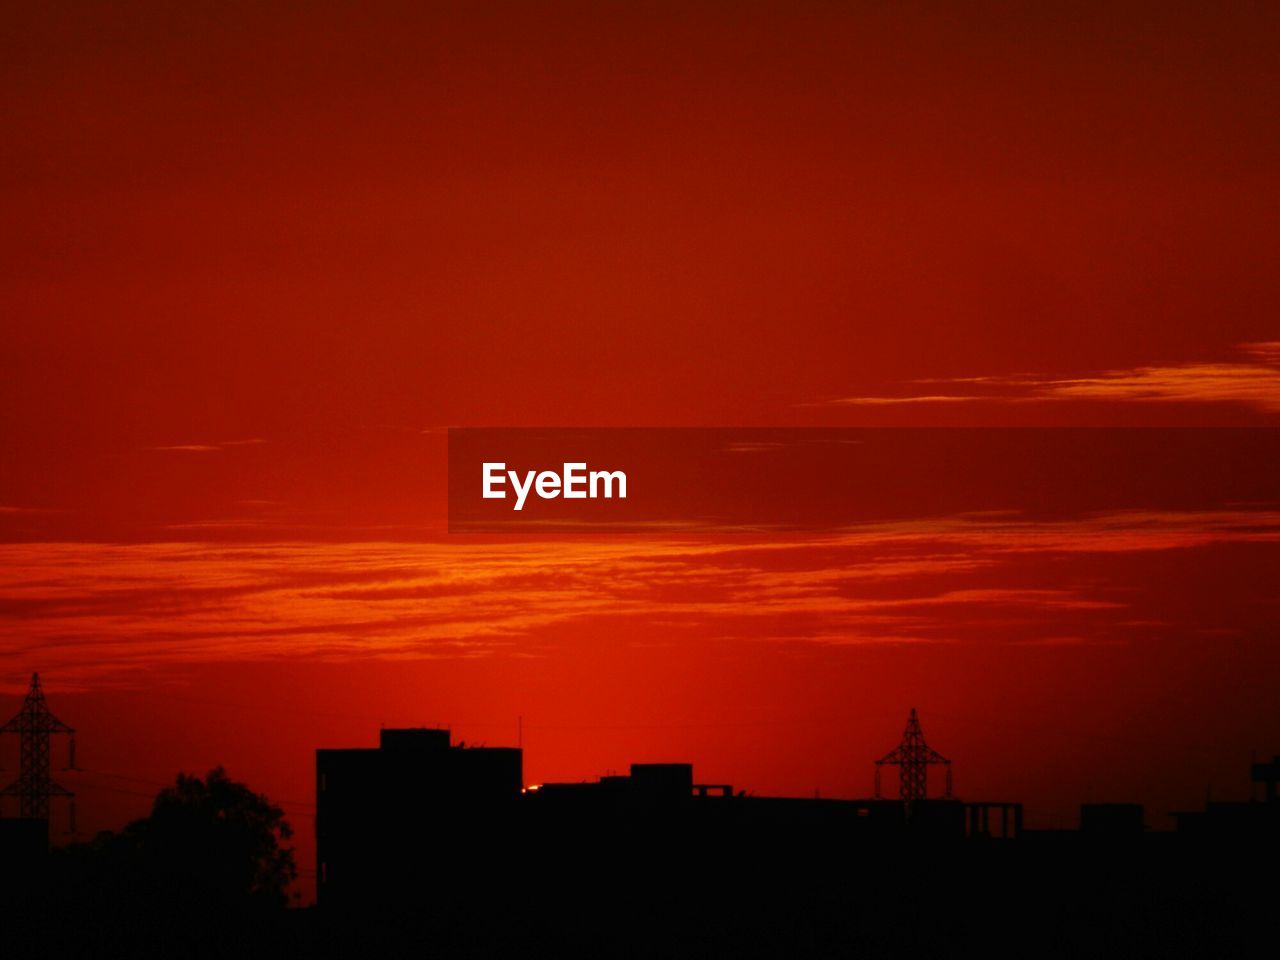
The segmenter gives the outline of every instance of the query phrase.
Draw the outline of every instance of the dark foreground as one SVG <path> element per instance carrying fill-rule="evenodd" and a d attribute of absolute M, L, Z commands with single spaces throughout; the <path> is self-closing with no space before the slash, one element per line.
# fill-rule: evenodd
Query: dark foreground
<path fill-rule="evenodd" d="M 193 897 L 191 891 L 132 878 L 57 868 L 7 878 L 2 938 L 6 957 L 503 957 L 519 955 L 578 957 L 942 957 L 965 951 L 1038 957 L 1233 957 L 1272 940 L 1279 892 L 1274 849 L 1268 845 L 1198 846 L 1173 836 L 1147 835 L 1126 844 L 1090 844 L 1069 833 L 1003 841 L 869 844 L 859 851 L 827 850 L 778 842 L 751 850 L 716 848 L 683 842 L 676 848 L 655 837 L 600 843 L 570 852 L 549 843 L 513 849 L 476 843 L 469 859 L 456 856 L 466 838 L 441 839 L 451 855 L 436 863 L 406 865 L 366 884 L 365 896 L 318 908 L 269 910 Z"/>

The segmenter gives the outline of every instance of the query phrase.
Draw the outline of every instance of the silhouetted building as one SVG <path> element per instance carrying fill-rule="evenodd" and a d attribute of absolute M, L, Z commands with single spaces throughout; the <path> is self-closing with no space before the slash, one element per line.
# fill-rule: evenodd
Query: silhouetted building
<path fill-rule="evenodd" d="M 543 784 L 526 790 L 525 824 L 541 832 L 679 836 L 689 835 L 689 842 L 765 842 L 774 838 L 826 840 L 898 835 L 906 828 L 905 807 L 899 800 L 850 800 L 750 796 L 734 792 L 731 784 L 702 784 L 694 782 L 691 764 L 633 764 L 628 775 L 609 775 L 592 782 Z"/>
<path fill-rule="evenodd" d="M 1243 843 L 1280 840 L 1280 804 L 1257 802 L 1209 802 L 1203 811 L 1173 813 L 1178 834 L 1196 839 Z"/>
<path fill-rule="evenodd" d="M 1256 763 L 1252 765 L 1251 774 L 1254 798 L 1258 800 L 1258 793 L 1261 792 L 1263 801 L 1269 803 L 1280 802 L 1280 793 L 1278 793 L 1278 784 L 1280 784 L 1280 756 L 1276 756 L 1269 763 Z"/>
<path fill-rule="evenodd" d="M 1175 821 L 1177 836 L 1210 846 L 1234 847 L 1258 843 L 1280 843 L 1280 799 L 1277 795 L 1277 784 L 1280 780 L 1280 756 L 1269 762 L 1254 763 L 1251 768 L 1252 800 L 1245 802 L 1207 802 L 1203 811 L 1176 811 L 1171 814 Z"/>
<path fill-rule="evenodd" d="M 1103 837 L 1111 839 L 1142 836 L 1145 828 L 1143 805 L 1128 803 L 1093 803 L 1080 805 L 1080 832 L 1089 837 Z"/>
<path fill-rule="evenodd" d="M 929 845 L 975 837 L 1011 840 L 1022 833 L 1022 807 L 1014 803 L 966 803 L 953 798 L 843 799 L 760 797 L 734 791 L 731 784 L 695 783 L 693 766 L 686 763 L 642 763 L 591 782 L 549 783 L 522 788 L 522 752 L 508 748 L 469 748 L 452 744 L 448 730 L 432 729 L 383 729 L 377 749 L 317 750 L 317 855 L 318 899 L 323 904 L 388 903 L 432 897 L 447 889 L 453 896 L 517 886 L 532 863 L 544 877 L 667 874 L 750 857 L 789 869 L 838 868 L 839 859 L 874 844 L 907 841 Z"/>
<path fill-rule="evenodd" d="M 316 755 L 316 791 L 317 895 L 320 902 L 382 894 L 381 886 L 444 882 L 435 872 L 449 865 L 447 854 L 474 839 L 476 852 L 513 829 L 522 788 L 522 754 L 519 749 L 475 747 L 451 744 L 449 731 L 436 729 L 383 729 L 377 749 L 319 749 Z"/>
<path fill-rule="evenodd" d="M 1207 802 L 1204 811 L 1178 811 L 1172 813 L 1178 835 L 1203 842 L 1228 844 L 1259 842 L 1280 843 L 1280 798 L 1277 794 L 1277 785 L 1280 780 L 1280 756 L 1269 762 L 1255 763 L 1251 766 L 1252 800 L 1245 802 Z"/>
<path fill-rule="evenodd" d="M 797 876 L 825 891 L 839 887 L 849 896 L 880 896 L 896 883 L 921 881 L 926 865 L 963 861 L 974 876 L 1011 877 L 1021 869 L 1040 869 L 1043 876 L 1064 877 L 1103 856 L 1131 871 L 1142 863 L 1155 883 L 1173 869 L 1188 874 L 1237 844 L 1280 839 L 1277 761 L 1252 766 L 1253 802 L 1211 803 L 1201 812 L 1176 814 L 1178 834 L 1148 832 L 1140 803 L 1082 804 L 1079 829 L 1024 831 L 1022 804 L 1004 801 L 962 801 L 949 796 L 851 800 L 752 796 L 723 783 L 699 783 L 688 763 L 646 763 L 593 781 L 522 786 L 522 752 L 511 748 L 470 748 L 452 743 L 447 729 L 383 729 L 377 749 L 317 750 L 317 896 L 322 905 L 390 908 L 392 916 L 447 916 L 469 905 L 502 904 L 528 913 L 531 904 L 591 903 L 602 917 L 656 891 L 700 904 L 711 883 L 720 904 L 785 901 Z M 848 865 L 859 861 L 894 865 L 883 889 L 877 873 L 851 873 Z"/>
<path fill-rule="evenodd" d="M 1023 833 L 1023 807 L 1021 803 L 990 801 L 964 803 L 967 825 L 967 835 L 972 838 L 981 838 L 1008 840 L 1020 838 Z"/>

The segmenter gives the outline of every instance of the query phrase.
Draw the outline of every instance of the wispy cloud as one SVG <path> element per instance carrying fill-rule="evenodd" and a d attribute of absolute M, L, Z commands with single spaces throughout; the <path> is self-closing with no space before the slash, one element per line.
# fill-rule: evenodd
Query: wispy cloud
<path fill-rule="evenodd" d="M 964 403 L 1004 398 L 985 396 L 977 396 L 937 394 L 889 396 L 866 396 L 839 398 L 829 402 L 835 405 L 857 405 L 864 406 L 951 403 Z"/>
<path fill-rule="evenodd" d="M 1239 348 L 1247 359 L 1233 362 L 1200 362 L 1157 364 L 1104 371 L 1094 375 L 1066 378 L 1034 375 L 955 378 L 913 381 L 913 383 L 965 388 L 966 392 L 928 393 L 893 396 L 857 396 L 835 399 L 831 404 L 861 406 L 956 403 L 1009 403 L 1087 401 L 1159 403 L 1239 404 L 1268 412 L 1280 412 L 1280 340 L 1242 344 Z"/>
<path fill-rule="evenodd" d="M 13 544 L 0 546 L 0 677 L 56 667 L 64 682 L 109 682 L 157 666 L 304 656 L 324 660 L 538 656 L 566 637 L 589 638 L 612 623 L 647 624 L 653 635 L 693 642 L 719 637 L 835 645 L 942 643 L 1101 642 L 1162 629 L 1159 609 L 1131 609 L 1135 597 L 1096 577 L 1098 558 L 1139 558 L 1161 552 L 1233 545 L 1245 550 L 1280 543 L 1280 512 L 1242 509 L 1193 513 L 1129 512 L 1058 522 L 1021 521 L 1011 516 L 962 516 L 927 522 L 869 525 L 822 537 L 748 542 L 611 539 L 581 542 L 266 544 Z"/>
<path fill-rule="evenodd" d="M 151 451 L 204 453 L 215 452 L 240 447 L 261 445 L 267 442 L 263 439 L 255 438 L 250 439 L 212 442 L 194 442 L 152 446 L 144 448 Z"/>

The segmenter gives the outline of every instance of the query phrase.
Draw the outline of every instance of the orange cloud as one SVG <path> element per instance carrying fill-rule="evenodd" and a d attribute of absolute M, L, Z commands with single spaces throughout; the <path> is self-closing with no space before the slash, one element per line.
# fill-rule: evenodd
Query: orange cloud
<path fill-rule="evenodd" d="M 148 447 L 147 450 L 163 452 L 195 452 L 199 453 L 216 452 L 231 448 L 260 445 L 265 443 L 265 440 L 258 438 L 252 438 L 243 440 L 223 441 L 208 443 L 203 442 L 181 443 Z"/>
<path fill-rule="evenodd" d="M 1128 512 L 1051 523 L 988 515 L 867 526 L 809 539 L 740 541 L 614 540 L 475 543 L 220 544 L 13 544 L 0 546 L 0 673 L 14 678 L 33 668 L 57 669 L 64 682 L 129 682 L 129 674 L 155 665 L 304 657 L 325 660 L 535 655 L 562 634 L 619 618 L 653 625 L 654 635 L 818 643 L 1026 642 L 1064 635 L 1108 640 L 1159 621 L 1158 611 L 1128 609 L 1131 598 L 1088 571 L 1066 580 L 1062 571 L 1089 560 L 1236 544 L 1253 549 L 1280 542 L 1280 512 L 1242 509 L 1188 513 Z"/>
<path fill-rule="evenodd" d="M 1239 349 L 1252 359 L 1236 362 L 1164 364 L 1105 371 L 1097 375 L 1071 378 L 1056 378 L 1040 376 L 954 378 L 916 382 L 977 388 L 985 392 L 884 396 L 860 396 L 837 399 L 835 404 L 864 406 L 910 404 L 994 402 L 1037 402 L 1082 400 L 1128 402 L 1229 403 L 1240 404 L 1268 412 L 1280 412 L 1280 340 L 1242 344 Z"/>

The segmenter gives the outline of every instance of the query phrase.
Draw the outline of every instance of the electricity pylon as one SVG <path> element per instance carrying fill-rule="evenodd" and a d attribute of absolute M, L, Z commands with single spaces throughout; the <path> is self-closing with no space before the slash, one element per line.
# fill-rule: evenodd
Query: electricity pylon
<path fill-rule="evenodd" d="M 908 805 L 915 801 L 927 799 L 928 791 L 928 766 L 933 765 L 944 765 L 946 772 L 945 800 L 952 797 L 951 761 L 928 746 L 919 723 L 916 709 L 912 707 L 901 742 L 897 747 L 875 762 L 875 797 L 881 797 L 881 767 L 887 765 L 895 765 L 900 767 L 899 797 Z"/>
<path fill-rule="evenodd" d="M 50 735 L 65 734 L 70 737 L 68 769 L 75 769 L 75 730 L 56 718 L 49 710 L 37 673 L 33 673 L 30 687 L 18 713 L 0 728 L 0 732 L 20 735 L 20 766 L 18 778 L 0 791 L 0 797 L 19 796 L 20 817 L 49 820 L 51 796 L 70 798 L 70 828 L 75 831 L 74 793 L 53 780 L 50 771 Z"/>

